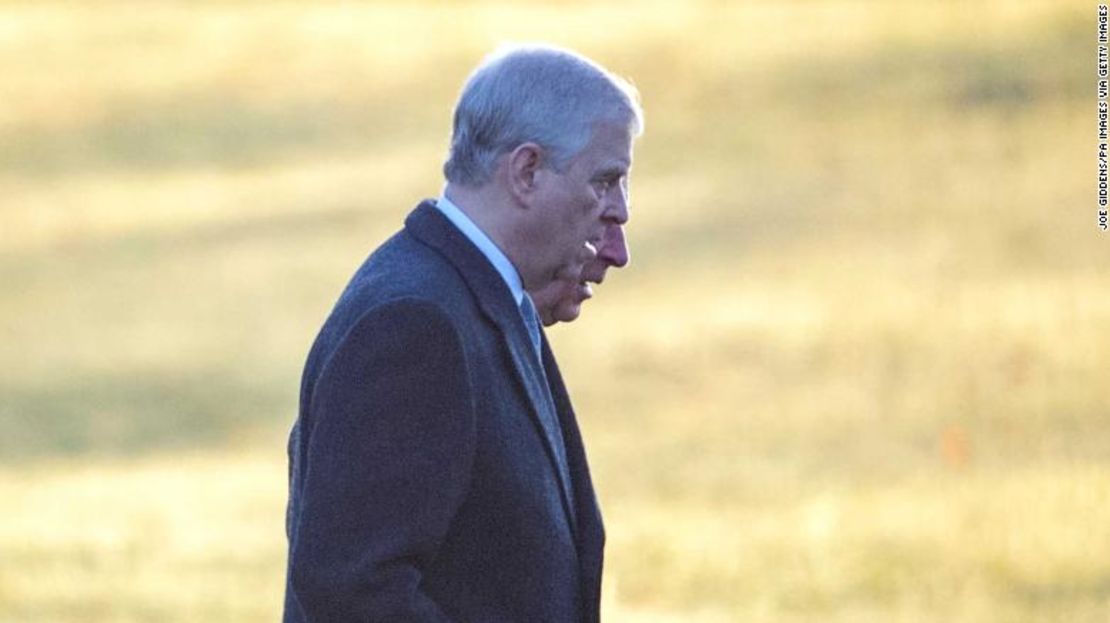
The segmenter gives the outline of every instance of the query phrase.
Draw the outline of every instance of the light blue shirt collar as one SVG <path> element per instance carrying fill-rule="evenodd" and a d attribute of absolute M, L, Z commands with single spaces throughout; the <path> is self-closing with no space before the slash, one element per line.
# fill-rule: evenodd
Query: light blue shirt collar
<path fill-rule="evenodd" d="M 483 254 L 490 261 L 510 290 L 516 303 L 519 307 L 522 301 L 524 293 L 523 284 L 518 272 L 509 259 L 485 233 L 457 206 L 447 198 L 444 192 L 437 201 L 436 206 Z"/>

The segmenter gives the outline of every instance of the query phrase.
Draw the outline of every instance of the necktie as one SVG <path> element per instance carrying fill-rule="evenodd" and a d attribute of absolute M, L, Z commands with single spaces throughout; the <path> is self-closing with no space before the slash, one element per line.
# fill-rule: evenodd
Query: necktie
<path fill-rule="evenodd" d="M 525 293 L 520 304 L 520 310 L 530 337 L 531 341 L 542 371 L 542 358 L 541 341 L 539 323 L 537 313 L 530 295 Z"/>

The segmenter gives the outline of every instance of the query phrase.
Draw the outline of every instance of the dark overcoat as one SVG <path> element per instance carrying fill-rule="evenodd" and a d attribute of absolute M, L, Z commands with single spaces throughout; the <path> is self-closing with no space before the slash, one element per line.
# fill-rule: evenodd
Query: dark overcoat
<path fill-rule="evenodd" d="M 299 415 L 289 439 L 290 491 L 287 516 L 289 551 L 284 623 L 349 622 L 568 623 L 598 621 L 604 533 L 575 416 L 546 338 L 541 371 L 511 292 L 491 263 L 431 202 L 423 202 L 407 217 L 404 228 L 375 251 L 352 278 L 313 344 L 303 373 Z M 557 468 L 553 425 L 559 425 L 566 450 L 569 479 Z"/>

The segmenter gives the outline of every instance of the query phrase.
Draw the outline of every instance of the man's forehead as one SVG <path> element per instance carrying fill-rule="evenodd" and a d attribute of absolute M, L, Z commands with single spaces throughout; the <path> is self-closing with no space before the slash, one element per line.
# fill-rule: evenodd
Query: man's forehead
<path fill-rule="evenodd" d="M 632 159 L 632 137 L 628 128 L 619 124 L 609 123 L 600 123 L 595 126 L 591 140 L 580 156 L 592 175 L 597 176 L 603 174 L 625 174 L 630 170 Z"/>
<path fill-rule="evenodd" d="M 600 170 L 624 173 L 630 169 L 632 160 L 632 148 L 631 141 L 623 144 L 619 141 L 612 141 L 607 144 L 602 146 L 599 156 L 596 161 L 597 163 L 596 170 Z"/>

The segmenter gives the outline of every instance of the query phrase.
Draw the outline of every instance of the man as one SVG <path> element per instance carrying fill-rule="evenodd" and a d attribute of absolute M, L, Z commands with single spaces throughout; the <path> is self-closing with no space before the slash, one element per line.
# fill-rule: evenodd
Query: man
<path fill-rule="evenodd" d="M 609 267 L 621 268 L 629 263 L 630 257 L 622 225 L 613 223 L 607 226 L 601 242 L 597 249 L 597 256 L 577 274 L 566 275 L 541 290 L 529 293 L 534 302 L 544 326 L 550 326 L 558 322 L 571 322 L 580 315 L 581 305 L 594 295 L 590 283 L 601 285 Z"/>
<path fill-rule="evenodd" d="M 354 275 L 313 344 L 303 373 L 299 417 L 290 435 L 290 497 L 287 513 L 289 551 L 284 621 L 559 622 L 597 621 L 604 534 L 575 417 L 527 290 L 541 292 L 561 276 L 578 275 L 594 258 L 605 231 L 628 220 L 627 185 L 633 138 L 641 133 L 642 117 L 634 88 L 578 54 L 549 47 L 523 47 L 490 56 L 469 78 L 456 107 L 443 197 L 420 204 L 406 219 L 404 228 L 378 248 Z"/>

